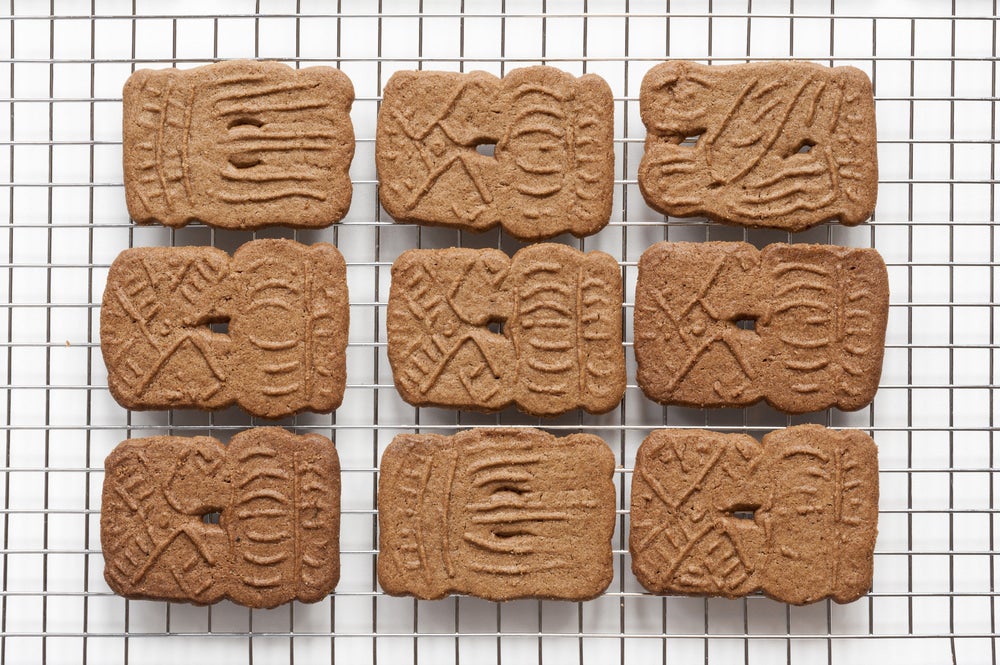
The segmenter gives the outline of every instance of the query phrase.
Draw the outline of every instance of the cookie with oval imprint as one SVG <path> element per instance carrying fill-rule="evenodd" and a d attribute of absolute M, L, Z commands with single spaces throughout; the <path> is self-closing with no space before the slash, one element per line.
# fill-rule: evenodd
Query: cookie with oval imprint
<path fill-rule="evenodd" d="M 578 78 L 552 67 L 538 66 L 513 70 L 501 79 L 485 72 L 403 71 L 392 75 L 385 88 L 377 126 L 376 157 L 382 205 L 396 221 L 440 225 L 482 232 L 499 224 L 511 235 L 524 240 L 540 240 L 567 232 L 579 236 L 594 234 L 610 220 L 614 173 L 613 130 L 613 97 L 607 82 L 592 73 Z"/>
<path fill-rule="evenodd" d="M 736 242 L 681 243 L 659 242 L 648 249 L 640 258 L 634 312 L 634 329 L 638 384 L 649 398 L 661 403 L 700 407 L 740 407 L 764 400 L 782 412 L 801 413 L 835 407 L 845 410 L 858 410 L 873 401 L 881 374 L 889 296 L 886 266 L 876 250 L 802 244 L 772 244 L 759 251 L 749 244 Z"/>
<path fill-rule="evenodd" d="M 196 219 L 220 228 L 253 229 L 273 225 L 311 228 L 325 227 L 343 218 L 351 204 L 352 188 L 349 172 L 355 144 L 350 112 L 354 97 L 353 85 L 346 75 L 331 67 L 309 67 L 297 70 L 280 63 L 241 60 L 221 62 L 188 70 L 138 70 L 126 82 L 123 93 L 123 152 L 126 201 L 130 216 L 139 223 L 159 222 L 176 228 Z"/>
<path fill-rule="evenodd" d="M 494 411 L 513 404 L 527 413 L 542 416 L 556 415 L 579 407 L 596 414 L 609 411 L 620 402 L 626 385 L 621 323 L 622 283 L 618 262 L 603 252 L 584 253 L 564 245 L 540 244 L 523 248 L 512 257 L 493 249 L 408 250 L 394 262 L 387 317 L 388 355 L 396 387 L 404 400 L 415 405 Z"/>
<path fill-rule="evenodd" d="M 597 436 L 577 434 L 559 438 L 531 428 L 478 428 L 451 436 L 398 434 L 382 456 L 379 480 L 379 534 L 378 579 L 386 593 L 434 600 L 456 592 L 494 600 L 535 597 L 586 601 L 604 592 L 613 575 L 611 541 L 615 523 L 614 456 L 605 442 Z"/>
<path fill-rule="evenodd" d="M 868 219 L 874 211 L 878 185 L 875 108 L 871 82 L 865 73 L 853 67 L 832 68 L 806 62 L 754 63 L 713 67 L 680 60 L 656 65 L 644 76 L 640 92 L 640 112 L 648 133 L 638 173 L 638 185 L 650 207 L 674 217 L 704 216 L 725 223 L 799 231 L 831 219 L 854 226 Z"/>
<path fill-rule="evenodd" d="M 115 593 L 130 598 L 209 604 L 225 599 L 253 608 L 273 607 L 293 600 L 316 602 L 332 592 L 339 578 L 340 467 L 332 441 L 316 434 L 297 436 L 281 428 L 259 428 L 235 434 L 228 446 L 211 437 L 160 436 L 127 440 L 118 445 L 106 459 L 101 514 L 101 543 L 105 561 L 105 579 Z"/>
<path fill-rule="evenodd" d="M 303 411 L 329 412 L 340 406 L 345 388 L 348 303 L 345 260 L 335 246 L 321 242 L 308 247 L 291 240 L 255 240 L 240 247 L 232 257 L 213 247 L 150 247 L 125 250 L 112 262 L 101 307 L 101 349 L 108 371 L 108 386 L 116 401 L 127 408 L 139 410 L 183 408 L 218 409 L 236 403 L 253 415 L 277 419 Z"/>
<path fill-rule="evenodd" d="M 642 585 L 653 593 L 738 597 L 758 591 L 784 603 L 803 604 L 829 598 L 843 604 L 861 598 L 871 588 L 878 515 L 879 490 L 877 448 L 871 438 L 861 431 L 827 429 L 818 425 L 803 425 L 768 433 L 760 442 L 744 434 L 723 434 L 702 430 L 656 430 L 639 446 L 632 480 L 629 545 L 633 571 Z"/>

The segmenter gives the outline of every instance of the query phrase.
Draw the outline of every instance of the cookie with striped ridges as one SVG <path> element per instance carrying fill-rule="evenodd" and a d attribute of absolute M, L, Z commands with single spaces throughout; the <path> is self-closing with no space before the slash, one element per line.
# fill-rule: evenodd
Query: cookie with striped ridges
<path fill-rule="evenodd" d="M 614 454 L 599 436 L 581 434 L 559 437 L 531 428 L 478 428 L 450 436 L 407 434 L 397 435 L 381 457 L 379 484 L 379 537 L 378 576 L 381 587 L 390 595 L 409 595 L 424 599 L 438 599 L 450 594 L 468 594 L 492 600 L 539 598 L 587 600 L 605 591 L 613 576 L 611 540 L 615 525 Z"/>
<path fill-rule="evenodd" d="M 190 69 L 138 70 L 127 80 L 123 92 L 123 155 L 126 202 L 131 218 L 140 223 L 161 223 L 175 228 L 196 220 L 225 229 L 255 229 L 272 225 L 319 229 L 342 219 L 350 207 L 352 191 L 349 169 L 356 145 L 349 113 L 354 99 L 353 83 L 339 70 L 326 66 L 294 69 L 278 62 L 235 60 Z"/>

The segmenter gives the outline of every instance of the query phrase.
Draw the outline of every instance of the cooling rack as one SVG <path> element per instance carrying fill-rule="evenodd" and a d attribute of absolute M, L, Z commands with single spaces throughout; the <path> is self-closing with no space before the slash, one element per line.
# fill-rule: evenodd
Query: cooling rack
<path fill-rule="evenodd" d="M 997 12 L 996 0 L 904 3 L 881 0 L 662 0 L 310 1 L 7 0 L 0 21 L 0 207 L 5 213 L 0 271 L 0 370 L 4 374 L 0 628 L 0 663 L 614 663 L 733 663 L 997 662 L 995 399 Z M 252 612 L 226 602 L 207 608 L 120 599 L 103 581 L 99 525 L 104 456 L 122 439 L 153 434 L 210 434 L 224 440 L 257 422 L 234 409 L 211 414 L 186 411 L 129 413 L 111 400 L 98 342 L 99 306 L 108 267 L 118 252 L 130 246 L 210 244 L 230 251 L 256 236 L 335 242 L 347 258 L 351 317 L 346 398 L 336 414 L 299 416 L 281 425 L 335 438 L 343 467 L 342 577 L 335 594 L 319 603 Z M 378 208 L 374 153 L 375 124 L 382 86 L 395 70 L 418 68 L 494 72 L 541 63 L 605 76 L 615 94 L 616 180 L 612 222 L 594 237 L 557 241 L 610 253 L 620 261 L 626 286 L 625 326 L 629 382 L 622 405 L 601 417 L 578 413 L 544 421 L 509 410 L 493 416 L 409 407 L 396 394 L 386 356 L 384 324 L 391 262 L 411 247 L 498 247 L 510 253 L 523 245 L 496 231 L 480 235 L 394 223 Z M 880 527 L 872 592 L 854 604 L 790 607 L 758 596 L 736 601 L 649 596 L 629 573 L 626 508 L 636 447 L 656 427 L 700 427 L 755 434 L 803 422 L 864 429 L 878 442 L 881 468 Z M 631 318 L 637 259 L 647 246 L 663 239 L 820 242 L 879 248 L 890 270 L 891 304 L 882 386 L 872 406 L 854 414 L 832 411 L 790 418 L 764 406 L 716 411 L 658 407 L 635 386 Z M 615 577 L 606 594 L 588 603 L 525 601 L 497 604 L 461 596 L 433 602 L 386 597 L 378 589 L 374 571 L 377 542 L 376 487 L 380 452 L 400 432 L 443 432 L 492 424 L 542 426 L 556 434 L 583 431 L 602 435 L 617 456 L 618 525 L 614 537 Z M 730 228 L 700 220 L 667 219 L 645 206 L 635 180 L 645 132 L 638 114 L 638 86 L 649 67 L 670 57 L 720 64 L 791 57 L 860 68 L 871 75 L 877 100 L 880 170 L 879 204 L 873 222 L 853 229 L 828 224 L 800 234 Z M 351 76 L 358 96 L 351 113 L 357 138 L 353 206 L 343 223 L 322 231 L 219 232 L 197 224 L 179 230 L 132 225 L 126 214 L 121 177 L 121 85 L 136 68 L 186 67 L 237 57 L 277 59 L 295 66 L 334 64 Z"/>

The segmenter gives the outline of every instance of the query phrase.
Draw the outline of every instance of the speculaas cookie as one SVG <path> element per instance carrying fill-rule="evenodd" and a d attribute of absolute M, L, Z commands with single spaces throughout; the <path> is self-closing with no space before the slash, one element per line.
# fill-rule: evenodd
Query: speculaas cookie
<path fill-rule="evenodd" d="M 212 437 L 161 436 L 123 441 L 106 459 L 101 514 L 101 540 L 105 561 L 105 579 L 114 592 L 125 597 L 209 604 L 226 598 L 247 607 L 268 608 L 294 600 L 313 603 L 329 595 L 339 578 L 340 472 L 337 453 L 330 439 L 314 434 L 298 436 L 279 428 L 258 428 L 236 434 L 227 447 Z M 208 523 L 204 516 L 218 512 L 218 523 Z"/>
<path fill-rule="evenodd" d="M 195 219 L 221 228 L 252 229 L 278 224 L 296 227 L 325 227 L 343 218 L 350 206 L 352 187 L 348 171 L 354 152 L 354 134 L 349 114 L 354 97 L 353 85 L 344 73 L 329 67 L 312 67 L 296 70 L 280 63 L 243 60 L 222 62 L 189 70 L 138 70 L 127 80 L 123 93 L 123 147 L 126 200 L 131 217 L 142 224 L 157 221 L 170 226 L 182 226 Z"/>
<path fill-rule="evenodd" d="M 722 434 L 701 430 L 656 430 L 642 443 L 637 454 L 631 490 L 630 547 L 633 571 L 642 585 L 653 593 L 738 597 L 758 591 L 784 603 L 805 604 L 829 597 L 842 604 L 863 596 L 871 586 L 878 515 L 879 490 L 877 449 L 870 436 L 860 431 L 833 431 L 818 425 L 803 425 L 769 433 L 761 442 L 742 434 Z"/>
<path fill-rule="evenodd" d="M 615 523 L 614 455 L 598 436 L 579 434 L 558 438 L 536 429 L 481 428 L 450 435 L 397 435 L 381 458 L 378 501 L 379 527 L 378 579 L 383 589 L 391 595 L 411 595 L 424 599 L 438 599 L 454 592 L 494 600 L 534 597 L 574 600 L 590 599 L 605 591 L 613 576 L 611 541 Z"/>
<path fill-rule="evenodd" d="M 277 419 L 305 410 L 329 412 L 341 404 L 346 381 L 346 351 L 348 328 L 348 299 L 345 262 L 336 247 L 322 242 L 308 247 L 292 241 L 266 239 L 244 244 L 231 259 L 225 252 L 209 247 L 153 247 L 124 250 L 115 260 L 109 272 L 101 310 L 101 348 L 108 370 L 108 384 L 114 398 L 124 407 L 139 410 L 181 408 L 217 409 L 236 403 L 253 415 Z M 228 332 L 216 332 L 209 326 L 228 321 Z"/>
<path fill-rule="evenodd" d="M 647 129 L 646 149 L 639 168 L 638 183 L 647 203 L 656 210 L 677 217 L 703 215 L 719 222 L 800 231 L 833 218 L 849 226 L 866 221 L 874 212 L 878 185 L 875 113 L 872 85 L 866 74 L 853 67 L 831 68 L 804 62 L 753 63 L 728 66 L 708 66 L 686 61 L 670 61 L 652 68 L 641 83 L 640 112 Z M 694 147 L 679 145 L 683 140 L 698 136 Z"/>
<path fill-rule="evenodd" d="M 885 264 L 877 251 L 824 245 L 772 244 L 759 251 L 749 244 L 736 242 L 672 243 L 660 242 L 648 249 L 640 258 L 635 302 L 634 329 L 638 384 L 649 398 L 662 403 L 701 407 L 739 407 L 764 399 L 782 412 L 800 413 L 834 407 L 856 411 L 872 402 L 880 380 L 888 309 L 888 280 Z"/>
<path fill-rule="evenodd" d="M 618 262 L 603 252 L 584 253 L 564 245 L 540 244 L 523 248 L 511 258 L 497 249 L 471 249 L 409 250 L 394 262 L 387 317 L 388 353 L 397 389 L 405 401 L 418 406 L 438 406 L 485 411 L 499 410 L 513 403 L 524 412 L 539 416 L 556 415 L 578 407 L 597 414 L 615 408 L 625 391 L 625 372 L 621 325 L 622 283 Z"/>
<path fill-rule="evenodd" d="M 610 220 L 614 172 L 613 131 L 613 97 L 607 82 L 592 73 L 578 78 L 552 67 L 537 66 L 513 70 L 501 80 L 485 72 L 458 73 L 429 71 L 395 72 L 385 87 L 377 128 L 376 155 L 381 204 L 395 220 L 481 231 L 500 224 L 508 233 L 523 240 L 539 240 L 567 232 L 580 236 L 594 234 Z M 477 146 L 494 145 L 492 155 L 477 153 Z"/>

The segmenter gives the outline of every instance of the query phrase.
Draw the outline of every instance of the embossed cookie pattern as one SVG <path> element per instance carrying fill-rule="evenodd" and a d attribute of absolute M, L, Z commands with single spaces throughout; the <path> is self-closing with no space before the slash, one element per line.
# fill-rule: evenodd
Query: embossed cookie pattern
<path fill-rule="evenodd" d="M 758 63 L 728 66 L 708 66 L 686 61 L 670 61 L 652 68 L 641 83 L 640 112 L 647 129 L 645 152 L 638 170 L 638 184 L 648 204 L 662 213 L 679 217 L 703 215 L 721 222 L 800 231 L 830 219 L 852 226 L 867 220 L 874 211 L 878 183 L 874 97 L 869 77 L 854 67 L 831 68 L 804 62 Z M 698 137 L 694 146 L 680 145 L 685 139 Z"/>
<path fill-rule="evenodd" d="M 157 222 L 178 227 L 196 219 L 221 228 L 251 229 L 278 224 L 296 227 L 324 227 L 343 218 L 350 206 L 352 187 L 348 171 L 354 152 L 354 134 L 349 114 L 355 93 L 347 75 L 330 67 L 311 67 L 299 70 L 274 62 L 228 61 L 188 70 L 139 70 L 130 77 L 124 88 L 123 152 L 126 199 L 130 215 L 139 223 Z"/>
<path fill-rule="evenodd" d="M 656 430 L 639 446 L 632 483 L 630 518 L 630 548 L 633 571 L 643 586 L 654 593 L 737 597 L 760 591 L 779 601 L 803 605 L 828 597 L 845 604 L 865 595 L 871 585 L 878 514 L 878 466 L 876 444 L 862 431 L 832 431 L 815 424 L 793 427 L 766 435 L 761 442 L 742 434 L 725 435 L 701 430 Z"/>
<path fill-rule="evenodd" d="M 389 357 L 396 385 L 403 399 L 414 405 L 431 405 L 487 411 L 501 409 L 511 404 L 533 415 L 555 415 L 578 407 L 594 413 L 606 412 L 619 404 L 626 386 L 621 323 L 622 285 L 618 262 L 603 252 L 584 253 L 564 245 L 540 244 L 522 249 L 511 258 L 498 250 L 451 249 L 406 251 L 394 262 L 387 318 Z"/>
<path fill-rule="evenodd" d="M 387 593 L 429 599 L 440 598 L 450 593 L 465 593 L 493 600 L 533 597 L 582 600 L 601 594 L 613 578 L 611 541 L 615 521 L 614 456 L 600 437 L 579 434 L 558 438 L 535 429 L 477 429 L 448 437 L 437 435 L 398 435 L 383 454 L 379 482 L 379 582 Z"/>
<path fill-rule="evenodd" d="M 129 249 L 120 254 L 110 268 L 101 310 L 101 348 L 108 370 L 108 384 L 114 398 L 125 407 L 139 410 L 181 408 L 217 409 L 236 403 L 253 415 L 276 419 L 304 410 L 330 412 L 341 404 L 346 381 L 346 353 L 348 322 L 348 299 L 345 260 L 334 246 L 323 243 L 306 246 L 287 240 L 255 240 L 240 247 L 231 259 L 224 251 L 208 247 L 162 247 Z M 213 330 L 212 324 L 229 323 L 227 332 Z"/>
<path fill-rule="evenodd" d="M 856 411 L 872 402 L 880 379 L 888 310 L 888 278 L 884 262 L 875 250 L 818 245 L 770 245 L 759 251 L 747 243 L 662 243 L 651 246 L 640 258 L 634 313 L 634 333 L 638 383 L 646 395 L 657 402 L 700 407 L 744 406 L 762 400 L 787 413 L 800 413 L 834 407 Z"/>
<path fill-rule="evenodd" d="M 259 428 L 236 434 L 226 447 L 214 438 L 165 436 L 127 440 L 115 448 L 106 460 L 101 515 L 101 542 L 105 560 L 105 580 L 115 592 L 126 597 L 210 604 L 226 598 L 251 608 L 272 607 L 294 600 L 313 603 L 327 596 L 337 584 L 339 572 L 340 471 L 337 453 L 331 441 L 318 435 L 297 436 L 279 428 Z M 207 523 L 203 516 L 219 512 L 218 523 Z"/>
<path fill-rule="evenodd" d="M 395 220 L 448 226 L 481 231 L 500 224 L 509 234 L 524 240 L 539 240 L 567 232 L 583 237 L 602 229 L 610 219 L 613 184 L 613 100 L 607 82 L 593 74 L 578 78 L 554 68 L 539 66 L 513 70 L 501 80 L 485 72 L 460 73 L 412 71 L 394 73 L 386 85 L 377 130 L 376 155 L 382 205 Z M 492 155 L 477 153 L 477 146 L 493 145 Z"/>

